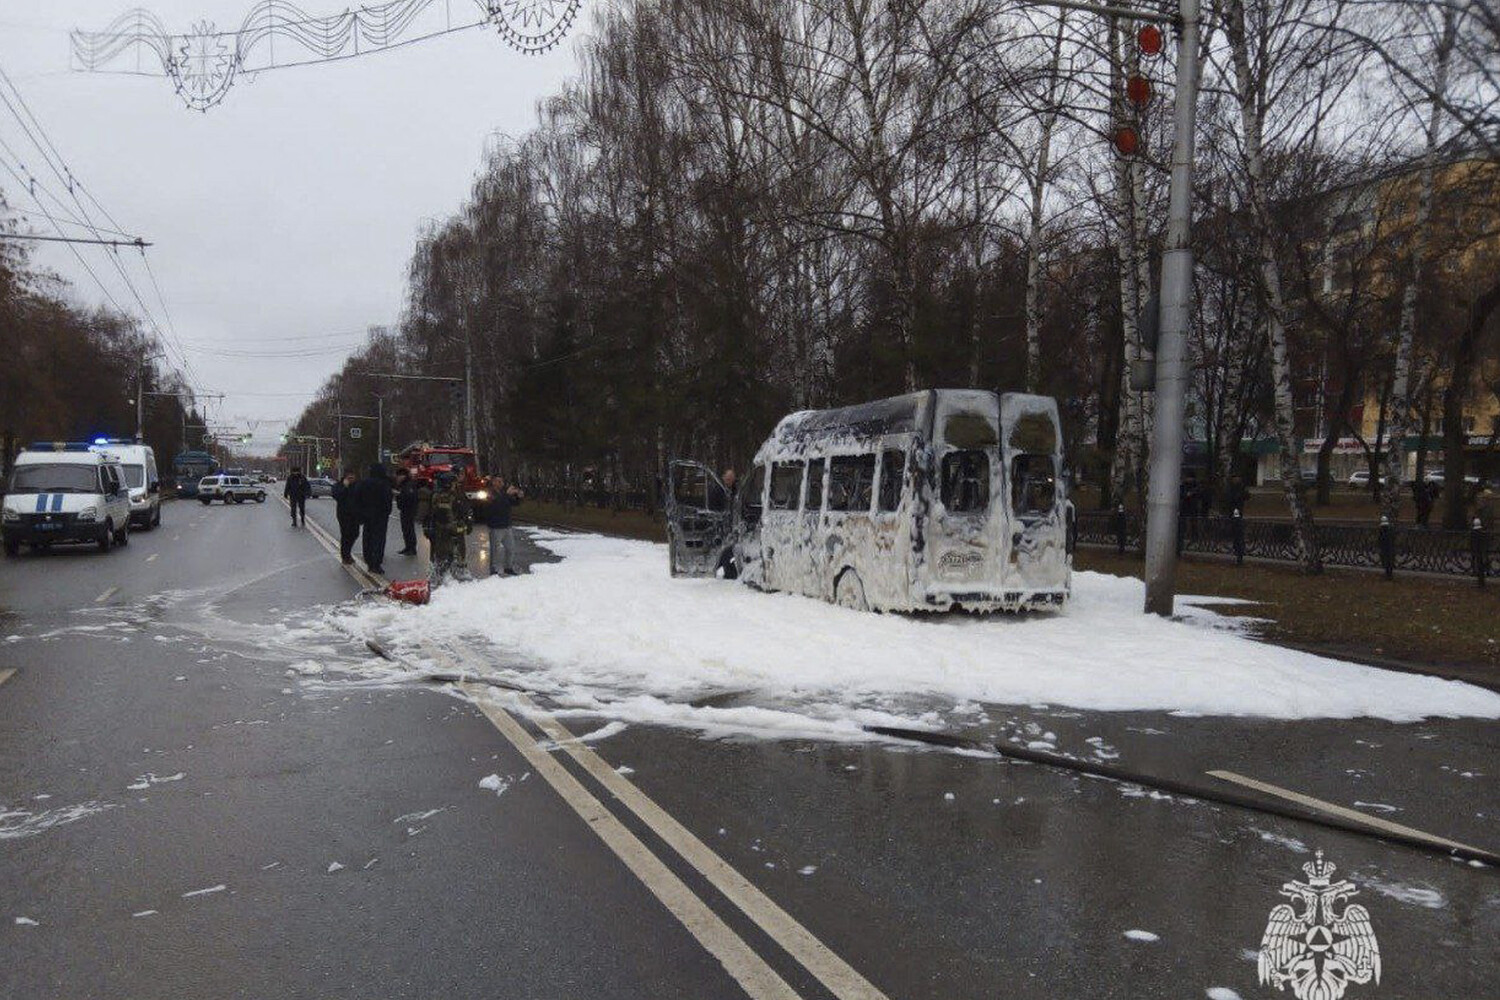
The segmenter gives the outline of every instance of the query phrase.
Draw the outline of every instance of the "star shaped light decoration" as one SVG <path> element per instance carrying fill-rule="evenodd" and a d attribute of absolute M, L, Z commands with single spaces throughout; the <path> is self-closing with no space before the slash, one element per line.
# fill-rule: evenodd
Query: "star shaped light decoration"
<path fill-rule="evenodd" d="M 582 6 L 582 0 L 485 0 L 488 18 L 508 44 L 519 51 L 533 53 L 545 51 L 556 45 L 564 38 Z"/>
<path fill-rule="evenodd" d="M 191 109 L 205 110 L 221 101 L 233 81 L 237 63 L 237 55 L 217 32 L 212 22 L 201 21 L 194 24 L 190 33 L 179 37 L 178 44 L 173 47 L 174 54 L 167 66 L 178 92 Z"/>

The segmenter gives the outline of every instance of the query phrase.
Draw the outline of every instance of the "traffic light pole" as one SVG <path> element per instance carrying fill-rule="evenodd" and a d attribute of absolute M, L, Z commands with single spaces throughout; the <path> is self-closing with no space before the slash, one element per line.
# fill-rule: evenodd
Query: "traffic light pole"
<path fill-rule="evenodd" d="M 1159 327 L 1155 366 L 1155 401 L 1150 458 L 1146 537 L 1145 612 L 1168 616 L 1173 612 L 1177 555 L 1176 547 L 1186 394 L 1190 371 L 1187 359 L 1186 340 L 1191 308 L 1192 272 L 1191 232 L 1194 137 L 1200 69 L 1200 0 L 1178 0 L 1175 14 L 1083 0 L 1021 0 L 1022 4 L 1093 12 L 1104 17 L 1171 24 L 1178 32 L 1174 117 L 1174 135 L 1169 186 L 1169 206 L 1161 275 Z M 1133 156 L 1134 148 L 1121 151 Z"/>
<path fill-rule="evenodd" d="M 1156 394 L 1152 434 L 1147 511 L 1145 584 L 1145 612 L 1164 616 L 1173 614 L 1177 560 L 1177 535 L 1186 396 L 1190 374 L 1186 345 L 1190 317 L 1193 261 L 1191 245 L 1192 192 L 1196 107 L 1199 82 L 1200 0 L 1179 0 L 1178 43 L 1174 119 L 1174 140 L 1169 187 L 1168 216 L 1161 273 L 1160 328 L 1156 357 Z"/>

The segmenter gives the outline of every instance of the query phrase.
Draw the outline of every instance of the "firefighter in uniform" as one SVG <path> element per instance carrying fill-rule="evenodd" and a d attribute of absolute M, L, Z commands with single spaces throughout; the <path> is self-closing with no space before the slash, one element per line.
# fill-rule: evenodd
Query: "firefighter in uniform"
<path fill-rule="evenodd" d="M 467 577 L 467 567 L 465 536 L 469 533 L 473 518 L 472 506 L 453 472 L 444 472 L 439 474 L 433 487 L 423 487 L 419 492 L 418 515 L 430 544 L 432 579 L 438 583 L 444 576 Z"/>

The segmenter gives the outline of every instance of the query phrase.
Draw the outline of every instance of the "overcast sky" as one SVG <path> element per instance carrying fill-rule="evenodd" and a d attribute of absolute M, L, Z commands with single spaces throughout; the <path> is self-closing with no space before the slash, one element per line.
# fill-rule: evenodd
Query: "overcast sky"
<path fill-rule="evenodd" d="M 226 393 L 214 416 L 255 430 L 257 450 L 270 452 L 288 421 L 371 326 L 395 322 L 402 308 L 405 270 L 419 227 L 459 208 L 496 133 L 520 135 L 532 125 L 536 100 L 557 88 L 574 65 L 571 44 L 541 56 L 515 53 L 490 29 L 478 28 L 348 60 L 239 77 L 222 104 L 204 113 L 188 110 L 165 78 L 69 72 L 69 28 L 99 29 L 139 1 L 176 33 L 205 18 L 222 30 L 238 27 L 255 0 L 0 0 L 0 65 L 9 74 L 77 177 L 125 229 L 154 243 L 149 256 L 197 388 Z M 99 287 L 64 246 L 34 243 L 34 261 L 65 276 L 85 303 L 105 301 Z M 0 137 L 38 179 L 52 180 L 15 120 L 0 105 Z M 101 248 L 79 248 L 118 302 L 140 311 Z M 164 327 L 166 322 L 136 251 L 122 251 L 121 261 Z M 345 0 L 307 0 L 299 5 L 313 16 L 345 10 Z M 316 348 L 328 352 L 305 358 L 244 357 L 246 353 Z M 0 169 L 0 182 L 13 206 L 31 205 L 10 174 Z M 473 0 L 450 0 L 454 18 L 473 19 Z"/>

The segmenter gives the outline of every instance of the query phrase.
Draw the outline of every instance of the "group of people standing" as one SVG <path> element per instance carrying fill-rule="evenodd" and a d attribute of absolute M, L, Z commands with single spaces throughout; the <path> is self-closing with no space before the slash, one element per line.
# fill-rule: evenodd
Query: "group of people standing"
<path fill-rule="evenodd" d="M 416 529 L 419 521 L 430 544 L 433 579 L 467 575 L 467 549 L 465 541 L 477 517 L 488 531 L 491 574 L 515 575 L 516 546 L 511 511 L 524 499 L 524 493 L 500 476 L 488 476 L 482 498 L 471 502 L 456 475 L 447 471 L 439 473 L 431 484 L 415 479 L 407 468 L 398 468 L 392 477 L 378 461 L 370 466 L 364 479 L 348 469 L 332 488 L 340 534 L 340 557 L 345 564 L 354 564 L 353 545 L 362 539 L 362 557 L 369 572 L 383 574 L 388 520 L 393 509 L 399 514 L 403 543 L 400 555 L 412 556 L 418 554 Z M 292 526 L 305 525 L 305 502 L 311 495 L 311 485 L 300 469 L 293 469 L 283 492 L 291 508 Z"/>

